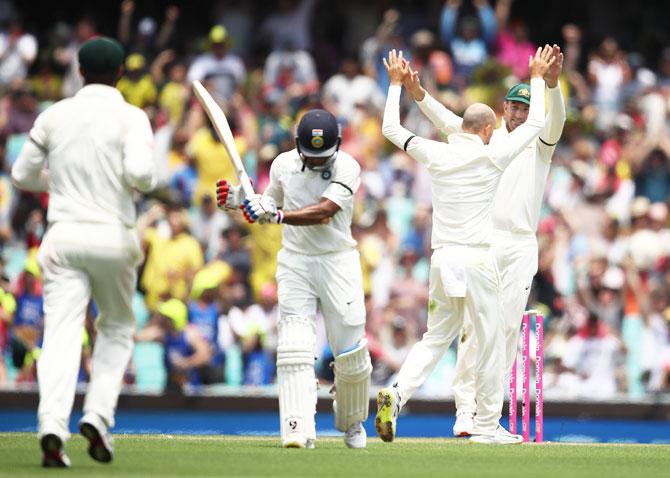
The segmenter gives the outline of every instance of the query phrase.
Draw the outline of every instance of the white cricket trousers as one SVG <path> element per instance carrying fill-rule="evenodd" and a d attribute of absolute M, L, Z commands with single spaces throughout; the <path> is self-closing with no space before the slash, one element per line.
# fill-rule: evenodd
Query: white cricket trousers
<path fill-rule="evenodd" d="M 402 406 L 406 403 L 415 391 L 428 377 L 437 363 L 461 331 L 466 311 L 473 318 L 474 332 L 480 345 L 476 350 L 477 357 L 476 378 L 477 415 L 474 429 L 479 433 L 490 433 L 496 429 L 501 415 L 504 395 L 503 370 L 499 365 L 504 359 L 505 352 L 501 339 L 503 328 L 499 297 L 499 276 L 491 248 L 463 247 L 444 247 L 433 251 L 429 281 L 429 304 L 427 330 L 420 341 L 413 346 L 397 377 L 397 384 Z M 450 256 L 457 255 L 464 268 L 466 291 L 464 297 L 449 296 L 445 288 L 445 278 L 453 275 L 440 269 L 449 267 Z"/>
<path fill-rule="evenodd" d="M 59 223 L 51 224 L 40 247 L 38 258 L 43 274 L 45 319 L 43 348 L 37 364 L 40 401 L 38 412 L 38 431 L 40 436 L 52 433 L 64 440 L 69 437 L 69 422 L 80 366 L 85 315 L 91 296 L 95 301 L 99 313 L 95 325 L 97 333 L 93 352 L 91 377 L 84 403 L 84 413 L 94 413 L 100 416 L 108 427 L 113 427 L 115 411 L 124 373 L 131 357 L 135 324 L 131 303 L 136 281 L 136 269 L 143 257 L 136 232 L 120 225 Z"/>
<path fill-rule="evenodd" d="M 317 255 L 309 255 L 299 254 L 282 248 L 278 254 L 277 274 L 279 311 L 281 316 L 305 316 L 315 319 L 318 306 L 324 316 L 327 338 L 334 356 L 352 348 L 364 337 L 366 315 L 359 252 L 354 249 L 348 251 Z"/>
<path fill-rule="evenodd" d="M 501 290 L 502 314 L 504 325 L 505 360 L 498 363 L 503 364 L 503 376 L 507 375 L 510 371 L 516 356 L 520 326 L 530 292 L 531 283 L 538 267 L 538 248 L 535 235 L 527 235 L 513 234 L 496 230 L 494 234 L 494 251 L 501 279 Z M 473 332 L 473 324 L 467 312 L 463 330 L 458 347 L 456 373 L 453 384 L 454 396 L 457 413 L 476 413 L 475 375 L 477 355 L 477 338 Z"/>

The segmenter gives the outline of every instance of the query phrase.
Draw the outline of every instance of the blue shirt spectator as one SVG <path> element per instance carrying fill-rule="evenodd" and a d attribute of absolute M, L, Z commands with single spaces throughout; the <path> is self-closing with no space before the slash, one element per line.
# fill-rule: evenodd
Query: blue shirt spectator
<path fill-rule="evenodd" d="M 454 66 L 455 74 L 460 81 L 468 80 L 475 68 L 486 61 L 488 54 L 488 49 L 494 42 L 497 30 L 497 23 L 494 11 L 487 1 L 479 0 L 474 2 L 477 9 L 481 33 L 478 27 L 477 19 L 473 17 L 464 17 L 460 23 L 460 34 L 457 33 L 458 10 L 461 4 L 461 0 L 450 0 L 445 3 L 440 20 L 440 36 L 443 45 L 451 50 Z"/>

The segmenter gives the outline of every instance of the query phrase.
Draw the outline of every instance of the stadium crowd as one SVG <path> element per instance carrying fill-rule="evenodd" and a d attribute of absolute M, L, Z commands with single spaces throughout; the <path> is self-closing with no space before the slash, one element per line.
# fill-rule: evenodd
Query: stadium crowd
<path fill-rule="evenodd" d="M 273 384 L 276 341 L 276 254 L 280 246 L 281 226 L 245 224 L 240 213 L 227 214 L 215 207 L 214 186 L 219 177 L 237 183 L 225 150 L 191 92 L 190 81 L 202 80 L 226 111 L 240 153 L 258 191 L 265 189 L 272 159 L 294 147 L 293 126 L 304 111 L 320 105 L 335 113 L 343 127 L 342 149 L 360 161 L 363 183 L 357 193 L 354 229 L 362 259 L 374 384 L 391 382 L 412 345 L 426 328 L 431 219 L 429 179 L 425 170 L 385 141 L 380 131 L 388 80 L 381 59 L 391 47 L 404 50 L 430 92 L 458 114 L 471 102 L 484 101 L 500 113 L 506 89 L 526 79 L 528 56 L 536 47 L 523 20 L 511 18 L 512 0 L 447 0 L 435 25 L 407 32 L 398 9 L 385 10 L 377 24 L 360 25 L 370 36 L 359 44 L 333 46 L 338 71 L 327 75 L 317 69 L 311 27 L 319 0 L 277 1 L 277 8 L 260 17 L 242 2 L 223 2 L 196 36 L 180 35 L 180 8 L 168 6 L 162 18 L 140 17 L 132 0 L 121 1 L 116 36 L 126 47 L 125 72 L 117 86 L 127 101 L 145 110 L 152 122 L 162 187 L 151 195 L 137 195 L 139 233 L 145 255 L 135 300 L 138 346 L 125 380 L 142 390 L 158 387 L 190 393 L 215 384 L 259 386 Z M 529 306 L 545 313 L 545 396 L 549 399 L 636 399 L 670 390 L 670 46 L 652 63 L 636 52 L 623 50 L 614 37 L 605 37 L 593 51 L 585 48 L 579 26 L 566 23 L 557 41 L 566 55 L 561 85 L 568 103 L 568 121 L 554 157 L 538 234 L 540 257 Z M 47 196 L 20 192 L 12 186 L 8 173 L 39 111 L 80 89 L 76 55 L 79 45 L 99 33 L 97 23 L 86 15 L 73 24 L 58 22 L 47 32 L 24 30 L 21 7 L 3 0 L 0 34 L 0 273 L 0 388 L 34 385 L 43 324 L 42 292 L 35 252 L 46 229 Z M 433 396 L 448 395 L 456 356 L 448 353 L 422 391 Z M 404 123 L 423 136 L 437 138 L 437 133 L 408 98 L 403 99 Z M 91 347 L 95 340 L 95 304 L 91 304 L 84 341 L 80 379 L 85 382 Z M 322 381 L 333 379 L 322 323 L 317 366 Z"/>

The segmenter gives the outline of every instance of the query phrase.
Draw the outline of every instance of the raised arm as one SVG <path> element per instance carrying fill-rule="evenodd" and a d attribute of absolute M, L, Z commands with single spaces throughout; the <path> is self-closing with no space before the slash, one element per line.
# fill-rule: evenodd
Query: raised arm
<path fill-rule="evenodd" d="M 462 118 L 452 112 L 441 103 L 434 98 L 421 86 L 418 72 L 413 70 L 408 64 L 408 73 L 403 81 L 403 85 L 411 95 L 421 111 L 439 131 L 446 135 L 453 133 L 462 131 Z"/>
<path fill-rule="evenodd" d="M 543 77 L 555 60 L 552 47 L 546 44 L 544 48 L 539 47 L 534 57 L 530 59 L 529 63 L 531 82 L 531 97 L 528 120 L 517 128 L 502 141 L 498 142 L 493 146 L 489 145 L 491 158 L 498 167 L 505 169 L 511 162 L 518 155 L 534 140 L 538 137 L 545 123 L 545 103 L 544 92 L 545 82 Z"/>
<path fill-rule="evenodd" d="M 443 46 L 448 47 L 453 40 L 456 34 L 456 24 L 458 16 L 458 10 L 461 4 L 461 0 L 447 0 L 443 8 L 440 19 L 440 38 Z"/>
<path fill-rule="evenodd" d="M 419 137 L 410 131 L 401 126 L 400 122 L 399 107 L 399 102 L 403 80 L 409 73 L 409 64 L 404 60 L 402 50 L 397 55 L 395 49 L 389 52 L 389 60 L 384 59 L 384 64 L 387 70 L 389 76 L 390 82 L 383 119 L 382 130 L 383 135 L 396 146 L 402 149 L 406 152 L 414 159 L 426 165 L 430 162 L 429 150 L 431 144 L 436 142 L 427 140 Z"/>
<path fill-rule="evenodd" d="M 553 48 L 555 60 L 544 77 L 546 83 L 548 94 L 548 112 L 544 128 L 539 136 L 539 147 L 545 150 L 548 154 L 549 158 L 561 136 L 566 117 L 565 103 L 562 94 L 559 82 L 559 77 L 561 73 L 563 62 L 563 54 L 558 46 L 554 44 Z"/>
<path fill-rule="evenodd" d="M 482 37 L 487 46 L 490 47 L 493 45 L 497 31 L 497 21 L 495 13 L 488 0 L 475 0 L 473 2 L 477 9 L 480 22 L 482 29 Z"/>

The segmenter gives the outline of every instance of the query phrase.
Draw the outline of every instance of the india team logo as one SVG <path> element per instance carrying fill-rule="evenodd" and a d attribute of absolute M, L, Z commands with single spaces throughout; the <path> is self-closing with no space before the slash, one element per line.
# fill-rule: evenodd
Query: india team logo
<path fill-rule="evenodd" d="M 323 134 L 323 130 L 321 129 L 312 129 L 312 134 L 311 145 L 316 148 L 319 149 L 323 147 L 324 143 Z"/>

